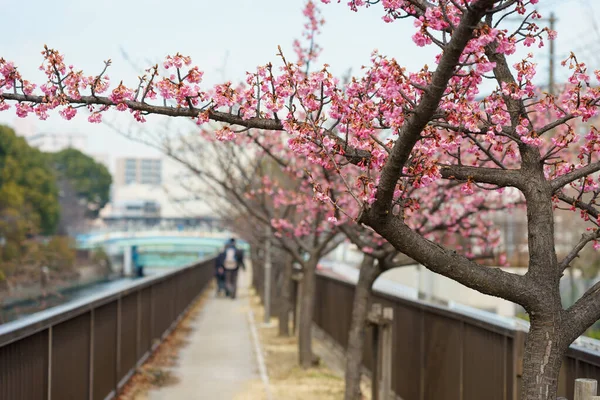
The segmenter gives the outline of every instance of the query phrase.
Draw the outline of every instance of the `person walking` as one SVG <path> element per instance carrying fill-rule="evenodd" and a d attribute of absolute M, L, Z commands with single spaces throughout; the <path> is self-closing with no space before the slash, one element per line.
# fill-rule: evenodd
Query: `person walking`
<path fill-rule="evenodd" d="M 217 290 L 216 294 L 218 297 L 220 293 L 223 292 L 227 293 L 225 278 L 226 280 L 224 267 L 225 253 L 226 247 L 217 257 L 215 261 L 215 277 L 217 284 Z"/>
<path fill-rule="evenodd" d="M 245 265 L 243 259 L 243 251 L 237 248 L 235 239 L 231 238 L 226 245 L 224 253 L 223 266 L 224 266 L 226 283 L 226 294 L 234 300 L 236 296 L 238 272 L 240 267 L 245 270 Z"/>

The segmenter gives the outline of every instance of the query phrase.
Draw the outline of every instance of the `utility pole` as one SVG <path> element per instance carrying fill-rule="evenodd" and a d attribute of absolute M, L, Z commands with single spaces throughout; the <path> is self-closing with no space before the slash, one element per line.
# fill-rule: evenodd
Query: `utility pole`
<path fill-rule="evenodd" d="M 554 40 L 550 40 L 549 47 L 549 93 L 554 96 L 555 77 L 554 73 L 555 73 L 554 63 L 555 51 L 555 45 Z M 555 31 L 555 24 L 556 20 L 554 12 L 551 12 L 549 20 L 550 25 L 549 27 L 551 31 Z"/>

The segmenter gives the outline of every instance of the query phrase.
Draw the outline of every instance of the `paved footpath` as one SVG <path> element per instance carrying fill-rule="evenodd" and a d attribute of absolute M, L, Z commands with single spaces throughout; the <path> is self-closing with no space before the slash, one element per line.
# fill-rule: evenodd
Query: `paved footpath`
<path fill-rule="evenodd" d="M 149 393 L 148 400 L 232 400 L 236 394 L 242 392 L 247 381 L 259 378 L 258 369 L 248 319 L 249 306 L 248 301 L 249 273 L 240 271 L 237 298 L 233 300 L 222 295 L 217 298 L 212 290 L 198 317 L 191 324 L 192 332 L 188 338 L 188 344 L 180 350 L 177 366 L 173 369 L 174 375 L 179 379 L 178 383 Z"/>

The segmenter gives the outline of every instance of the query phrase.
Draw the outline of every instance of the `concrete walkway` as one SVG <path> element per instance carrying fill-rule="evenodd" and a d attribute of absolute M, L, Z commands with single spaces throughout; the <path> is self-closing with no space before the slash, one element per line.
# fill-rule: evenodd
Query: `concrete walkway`
<path fill-rule="evenodd" d="M 215 297 L 214 291 L 210 293 L 210 297 L 200 312 L 200 314 L 191 324 L 192 332 L 188 338 L 189 344 L 181 349 L 177 366 L 173 370 L 175 376 L 179 379 L 178 383 L 149 393 L 149 400 L 232 400 L 236 394 L 242 392 L 247 381 L 259 378 L 258 369 L 248 319 L 249 305 L 248 301 L 249 273 L 241 271 L 239 276 L 238 295 L 235 300 L 224 297 Z"/>

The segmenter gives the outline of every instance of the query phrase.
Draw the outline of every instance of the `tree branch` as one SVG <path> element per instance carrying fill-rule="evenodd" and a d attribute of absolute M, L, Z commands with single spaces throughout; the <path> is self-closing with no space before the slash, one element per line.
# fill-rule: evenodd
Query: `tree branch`
<path fill-rule="evenodd" d="M 555 191 L 572 182 L 596 172 L 600 171 L 600 161 L 592 163 L 578 169 L 576 169 L 564 175 L 558 177 L 551 181 L 551 185 L 554 192 Z"/>
<path fill-rule="evenodd" d="M 487 267 L 480 265 L 453 251 L 443 247 L 426 239 L 412 230 L 400 218 L 391 218 L 384 224 L 378 224 L 378 232 L 384 237 L 399 251 L 416 260 L 432 271 L 452 279 L 468 287 L 489 295 L 503 298 L 521 305 L 528 310 L 540 301 L 531 290 L 527 277 L 510 273 L 498 268 Z M 366 215 L 364 223 L 370 224 L 369 215 Z"/>
<path fill-rule="evenodd" d="M 449 81 L 453 75 L 462 53 L 469 41 L 473 37 L 474 29 L 488 10 L 494 5 L 495 0 L 480 0 L 471 5 L 462 18 L 450 41 L 444 50 L 430 84 L 425 91 L 419 104 L 410 118 L 399 132 L 399 136 L 392 149 L 390 156 L 382 170 L 375 201 L 370 211 L 377 216 L 377 220 L 384 220 L 390 216 L 395 187 L 414 146 L 419 139 L 422 131 L 430 121 L 436 110 L 447 86 Z"/>
<path fill-rule="evenodd" d="M 474 167 L 454 165 L 442 165 L 440 172 L 443 178 L 448 179 L 455 179 L 461 181 L 466 181 L 470 179 L 476 182 L 496 185 L 502 187 L 518 187 L 523 185 L 523 179 L 519 170 L 505 170 L 497 168 Z"/>
<path fill-rule="evenodd" d="M 600 238 L 600 230 L 599 230 L 585 234 L 582 234 L 580 241 L 577 244 L 571 251 L 559 264 L 559 270 L 561 274 L 578 255 L 581 250 L 591 241 Z"/>
<path fill-rule="evenodd" d="M 566 317 L 563 326 L 565 326 L 567 330 L 567 343 L 570 343 L 576 339 L 581 335 L 593 324 L 600 319 L 600 282 L 597 282 L 574 304 L 570 308 L 566 310 Z"/>

